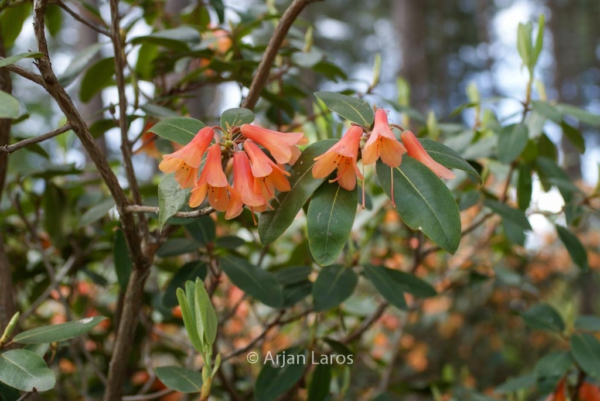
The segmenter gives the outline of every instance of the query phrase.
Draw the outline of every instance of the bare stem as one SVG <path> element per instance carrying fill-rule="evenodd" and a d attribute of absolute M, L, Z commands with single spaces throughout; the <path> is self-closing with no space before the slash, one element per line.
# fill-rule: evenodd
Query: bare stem
<path fill-rule="evenodd" d="M 71 124 L 65 124 L 65 125 L 55 130 L 39 136 L 20 141 L 12 145 L 7 144 L 1 147 L 0 148 L 0 152 L 8 153 L 9 154 L 28 146 L 34 144 L 42 142 L 55 137 L 64 133 L 72 129 Z"/>

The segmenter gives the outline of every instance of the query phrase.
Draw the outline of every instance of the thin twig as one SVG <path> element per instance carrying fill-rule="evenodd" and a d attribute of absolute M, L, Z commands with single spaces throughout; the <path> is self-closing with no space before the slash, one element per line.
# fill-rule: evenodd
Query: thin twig
<path fill-rule="evenodd" d="M 173 217 L 184 218 L 194 218 L 203 216 L 208 215 L 214 212 L 214 208 L 210 207 L 205 208 L 188 212 L 178 212 L 173 215 Z M 159 211 L 158 207 L 138 205 L 131 205 L 126 207 L 126 211 L 136 213 L 153 213 L 158 215 Z"/>
<path fill-rule="evenodd" d="M 34 144 L 42 142 L 55 137 L 64 133 L 72 129 L 72 125 L 68 123 L 63 126 L 55 130 L 39 136 L 23 140 L 16 143 L 12 145 L 6 145 L 0 148 L 0 152 L 12 153 L 20 149 L 28 146 Z"/>
<path fill-rule="evenodd" d="M 87 26 L 93 30 L 105 36 L 110 37 L 110 32 L 104 28 L 98 27 L 93 24 L 85 19 L 80 15 L 76 12 L 71 9 L 64 3 L 60 0 L 55 0 L 50 4 L 56 4 L 64 10 L 69 14 L 76 20 Z"/>
<path fill-rule="evenodd" d="M 387 301 L 380 304 L 373 314 L 367 319 L 362 322 L 354 331 L 344 338 L 341 342 L 344 343 L 349 343 L 361 337 L 383 314 L 385 310 L 389 305 Z"/>
<path fill-rule="evenodd" d="M 24 69 L 20 67 L 15 64 L 11 64 L 0 68 L 5 68 L 10 71 L 15 73 L 41 86 L 44 86 L 44 82 L 42 76 L 29 71 Z M 0 61 L 5 59 L 4 57 L 0 57 Z"/>

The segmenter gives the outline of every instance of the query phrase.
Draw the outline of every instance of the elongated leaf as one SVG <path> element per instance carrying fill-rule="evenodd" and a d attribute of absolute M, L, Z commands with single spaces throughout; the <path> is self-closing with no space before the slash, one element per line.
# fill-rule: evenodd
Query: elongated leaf
<path fill-rule="evenodd" d="M 203 382 L 201 373 L 200 372 L 176 366 L 164 366 L 162 367 L 158 367 L 155 371 L 157 376 L 164 385 L 169 388 L 184 393 L 196 393 L 201 391 Z"/>
<path fill-rule="evenodd" d="M 199 32 L 194 28 L 186 26 L 179 26 L 179 27 L 156 32 L 149 35 L 142 36 L 133 38 L 131 41 L 132 44 L 145 43 L 150 43 L 178 50 L 184 51 L 200 43 L 201 38 Z"/>
<path fill-rule="evenodd" d="M 0 60 L 0 68 L 3 67 L 13 64 L 20 60 L 27 58 L 39 58 L 43 56 L 43 53 L 39 52 L 25 52 L 8 57 L 4 58 L 5 59 Z"/>
<path fill-rule="evenodd" d="M 54 373 L 47 366 L 43 358 L 31 351 L 20 349 L 15 350 L 10 350 L 0 354 L 0 381 L 10 386 L 23 391 L 30 392 L 35 390 L 40 392 L 52 389 L 55 385 L 55 380 Z"/>
<path fill-rule="evenodd" d="M 532 174 L 531 169 L 528 164 L 520 164 L 518 170 L 517 196 L 517 200 L 518 206 L 520 210 L 525 211 L 529 206 L 531 202 L 532 192 Z"/>
<path fill-rule="evenodd" d="M 569 352 L 567 351 L 557 351 L 546 355 L 536 363 L 535 372 L 538 378 L 547 377 L 562 377 L 569 368 L 573 365 L 573 361 Z"/>
<path fill-rule="evenodd" d="M 565 324 L 559 313 L 551 306 L 547 304 L 536 304 L 527 311 L 521 314 L 525 322 L 534 329 L 543 330 L 547 330 L 561 333 L 565 328 Z"/>
<path fill-rule="evenodd" d="M 308 237 L 310 249 L 315 261 L 321 265 L 328 265 L 334 263 L 345 245 L 352 228 L 357 208 L 357 189 L 350 191 L 343 189 L 336 183 L 324 183 L 314 194 L 309 206 L 307 215 Z"/>
<path fill-rule="evenodd" d="M 220 121 L 221 126 L 224 130 L 229 131 L 234 127 L 252 123 L 254 121 L 255 117 L 254 113 L 248 109 L 242 108 L 233 108 L 227 110 L 222 113 Z"/>
<path fill-rule="evenodd" d="M 79 96 L 82 102 L 87 103 L 98 93 L 113 83 L 113 77 L 115 72 L 114 57 L 109 57 L 98 61 L 89 68 L 84 75 L 80 87 Z"/>
<path fill-rule="evenodd" d="M 509 379 L 501 385 L 495 388 L 494 392 L 501 394 L 511 393 L 515 391 L 532 387 L 536 384 L 536 374 L 529 374 Z"/>
<path fill-rule="evenodd" d="M 387 270 L 392 270 L 378 266 L 364 265 L 364 274 L 372 283 L 380 294 L 391 304 L 402 310 L 407 310 L 407 305 L 404 297 L 404 293 L 400 290 L 400 286 L 393 279 L 390 274 L 388 274 Z"/>
<path fill-rule="evenodd" d="M 336 307 L 352 294 L 358 281 L 358 277 L 351 268 L 347 268 L 339 265 L 331 265 L 323 268 L 313 286 L 314 307 L 315 311 L 322 311 Z"/>
<path fill-rule="evenodd" d="M 600 317 L 596 316 L 588 315 L 584 315 L 576 318 L 574 325 L 576 329 L 582 330 L 586 330 L 596 332 L 600 332 Z"/>
<path fill-rule="evenodd" d="M 563 135 L 570 141 L 580 153 L 584 154 L 586 149 L 584 137 L 580 131 L 574 127 L 570 125 L 565 122 L 562 122 L 561 125 L 563 131 Z"/>
<path fill-rule="evenodd" d="M 298 347 L 286 349 L 275 355 L 269 352 L 265 357 L 265 361 L 271 362 L 264 365 L 256 381 L 254 389 L 255 393 L 254 398 L 261 401 L 274 401 L 295 385 L 301 378 L 304 372 L 306 357 L 306 353 Z M 296 363 L 289 363 L 291 357 Z M 304 360 L 297 358 L 305 358 Z"/>
<path fill-rule="evenodd" d="M 281 270 L 278 270 L 275 274 L 276 279 L 283 285 L 290 285 L 305 281 L 310 274 L 312 270 L 310 266 L 290 266 L 292 267 L 287 267 Z"/>
<path fill-rule="evenodd" d="M 132 263 L 125 238 L 122 229 L 115 230 L 115 235 L 113 247 L 113 255 L 115 270 L 118 282 L 121 289 L 124 292 L 127 287 L 132 270 Z"/>
<path fill-rule="evenodd" d="M 332 375 L 330 365 L 326 364 L 318 364 L 313 373 L 312 378 L 309 389 L 308 397 L 308 401 L 325 401 L 329 394 L 330 384 Z"/>
<path fill-rule="evenodd" d="M 181 189 L 179 184 L 175 179 L 174 173 L 172 173 L 165 176 L 161 181 L 158 186 L 159 210 L 158 221 L 159 219 L 159 229 L 162 229 L 167 220 L 180 210 L 184 206 L 187 196 L 187 190 Z"/>
<path fill-rule="evenodd" d="M 187 253 L 196 252 L 200 245 L 197 241 L 187 238 L 174 238 L 165 242 L 157 251 L 156 255 L 162 258 L 181 255 Z"/>
<path fill-rule="evenodd" d="M 247 293 L 265 304 L 274 308 L 281 308 L 283 301 L 282 286 L 277 281 L 273 275 L 249 263 L 244 259 L 232 256 L 221 258 L 221 267 L 232 283 Z"/>
<path fill-rule="evenodd" d="M 216 225 L 213 219 L 209 216 L 203 216 L 198 218 L 193 219 L 193 222 L 185 225 L 185 228 L 188 233 L 201 244 L 206 244 L 215 240 L 216 234 Z"/>
<path fill-rule="evenodd" d="M 315 96 L 325 103 L 328 109 L 337 113 L 341 116 L 355 123 L 368 127 L 372 125 L 374 118 L 374 114 L 369 104 L 365 101 L 356 97 L 352 97 L 333 92 L 316 92 Z"/>
<path fill-rule="evenodd" d="M 308 280 L 304 280 L 294 284 L 284 286 L 283 291 L 283 307 L 287 308 L 291 307 L 312 293 L 313 283 Z"/>
<path fill-rule="evenodd" d="M 0 91 L 0 118 L 14 119 L 18 117 L 20 112 L 20 106 L 18 100 L 11 95 L 3 91 Z"/>
<path fill-rule="evenodd" d="M 174 274 L 165 291 L 163 297 L 162 302 L 165 307 L 171 308 L 177 305 L 178 301 L 176 295 L 177 288 L 184 288 L 186 280 L 195 282 L 196 278 L 198 278 L 203 281 L 206 277 L 208 268 L 205 263 L 201 261 L 193 261 L 185 264 Z"/>
<path fill-rule="evenodd" d="M 315 179 L 312 175 L 311 171 L 314 164 L 314 158 L 322 154 L 330 148 L 336 142 L 333 140 L 325 140 L 313 144 L 309 146 L 303 151 L 301 156 L 291 169 L 289 180 L 291 190 L 287 192 L 282 192 L 278 195 L 273 203 L 274 210 L 261 213 L 259 221 L 258 228 L 260 239 L 263 245 L 270 243 L 282 235 L 284 231 L 288 228 L 295 218 L 297 214 L 316 189 L 324 182 L 324 178 Z"/>
<path fill-rule="evenodd" d="M 197 277 L 195 284 L 195 294 L 196 306 L 195 304 L 196 311 L 200 312 L 205 342 L 211 346 L 214 342 L 216 337 L 218 322 L 215 310 L 211 302 L 203 282 Z"/>
<path fill-rule="evenodd" d="M 548 103 L 543 101 L 532 101 L 532 106 L 533 110 L 554 122 L 558 124 L 562 123 L 562 116 L 561 112 L 556 109 L 555 107 Z"/>
<path fill-rule="evenodd" d="M 503 128 L 499 136 L 498 143 L 498 155 L 499 159 L 502 163 L 509 164 L 517 158 L 526 147 L 528 139 L 528 130 L 526 125 L 522 124 L 514 124 Z"/>
<path fill-rule="evenodd" d="M 75 321 L 49 326 L 40 327 L 19 333 L 18 335 L 14 337 L 13 341 L 18 343 L 25 344 L 49 343 L 67 340 L 88 332 L 98 324 L 107 319 L 106 317 L 96 316 Z"/>
<path fill-rule="evenodd" d="M 109 210 L 115 206 L 114 198 L 106 198 L 106 199 L 98 203 L 85 212 L 81 217 L 78 224 L 78 227 L 85 227 L 97 221 L 107 214 Z"/>
<path fill-rule="evenodd" d="M 557 232 L 559 237 L 565 246 L 574 263 L 581 269 L 585 271 L 589 270 L 589 266 L 587 254 L 586 250 L 582 244 L 577 237 L 566 228 L 558 225 L 556 225 Z"/>
<path fill-rule="evenodd" d="M 195 302 L 194 301 L 195 296 L 194 291 L 188 288 L 190 286 L 186 285 L 186 292 L 181 288 L 176 289 L 176 294 L 177 298 L 182 314 L 182 318 L 191 343 L 198 352 L 203 352 L 202 342 L 198 334 L 195 316 Z M 194 310 L 192 311 L 192 306 Z M 186 282 L 187 285 L 189 282 Z"/>
<path fill-rule="evenodd" d="M 587 374 L 597 379 L 600 379 L 600 341 L 592 335 L 585 333 L 581 333 L 570 336 L 571 352 L 575 360 L 583 370 Z"/>
<path fill-rule="evenodd" d="M 437 295 L 436 290 L 427 282 L 411 274 L 399 270 L 386 268 L 381 266 L 375 266 L 367 264 L 364 267 L 365 276 L 371 281 L 382 295 L 391 303 L 400 308 L 404 308 L 405 306 L 403 293 L 409 293 L 418 297 L 431 297 Z M 402 297 L 397 304 L 393 301 L 397 295 Z"/>
<path fill-rule="evenodd" d="M 434 160 L 448 168 L 462 170 L 473 176 L 479 182 L 481 182 L 481 178 L 478 172 L 465 160 L 456 152 L 452 149 L 436 141 L 428 139 L 419 139 L 422 145 L 427 152 Z"/>
<path fill-rule="evenodd" d="M 600 115 L 592 113 L 578 107 L 566 104 L 560 103 L 556 107 L 561 113 L 569 115 L 575 118 L 581 122 L 596 127 L 600 127 Z"/>
<path fill-rule="evenodd" d="M 538 21 L 538 30 L 532 56 L 533 60 L 533 65 L 536 66 L 540 54 L 543 48 L 544 31 L 545 23 L 545 15 L 541 14 Z"/>
<path fill-rule="evenodd" d="M 402 220 L 411 228 L 415 230 L 420 230 L 443 249 L 451 253 L 457 250 L 461 235 L 461 224 L 458 206 L 451 192 L 441 180 L 423 164 L 408 156 L 404 156 L 402 163 L 399 167 L 393 170 L 393 181 L 394 197 L 396 208 Z M 391 169 L 380 161 L 377 164 L 377 175 L 383 189 L 391 198 Z"/>
<path fill-rule="evenodd" d="M 484 199 L 484 205 L 488 207 L 503 218 L 509 220 L 525 230 L 531 230 L 532 228 L 527 217 L 523 211 L 518 209 L 513 208 L 501 202 L 494 200 L 488 199 Z"/>
<path fill-rule="evenodd" d="M 182 145 L 185 145 L 191 141 L 198 132 L 201 129 L 206 125 L 202 122 L 193 118 L 179 117 L 174 117 L 172 118 L 167 118 L 160 121 L 149 129 L 148 131 L 156 134 L 165 139 L 176 142 Z"/>
<path fill-rule="evenodd" d="M 64 191 L 56 185 L 50 181 L 48 181 L 44 195 L 44 226 L 51 238 L 52 242 L 57 248 L 61 248 L 66 242 L 66 234 L 69 215 L 68 217 L 69 210 L 67 197 Z"/>
<path fill-rule="evenodd" d="M 73 58 L 63 73 L 58 76 L 59 83 L 65 87 L 72 83 L 83 70 L 89 66 L 92 61 L 100 51 L 104 43 L 96 43 L 83 50 Z"/>

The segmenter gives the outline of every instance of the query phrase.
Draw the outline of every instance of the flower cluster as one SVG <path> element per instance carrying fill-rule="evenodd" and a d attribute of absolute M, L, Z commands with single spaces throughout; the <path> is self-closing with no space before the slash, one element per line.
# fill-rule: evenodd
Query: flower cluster
<path fill-rule="evenodd" d="M 221 127 L 203 127 L 189 143 L 173 153 L 164 155 L 158 169 L 166 173 L 173 173 L 176 180 L 182 188 L 191 188 L 190 207 L 199 207 L 208 197 L 208 203 L 217 211 L 225 212 L 225 218 L 230 219 L 238 216 L 245 205 L 254 211 L 260 212 L 272 207 L 268 204 L 275 196 L 276 191 L 289 191 L 288 173 L 285 168 L 286 164 L 292 165 L 299 157 L 300 151 L 297 145 L 304 143 L 304 133 L 283 133 L 269 130 L 253 125 L 245 124 L 232 130 L 228 137 L 220 141 L 214 130 Z M 229 181 L 227 171 L 232 171 L 232 179 Z M 265 149 L 270 153 L 271 158 L 265 153 Z M 228 168 L 231 160 L 232 167 Z"/>
<path fill-rule="evenodd" d="M 454 174 L 448 169 L 432 159 L 412 132 L 404 130 L 401 135 L 402 144 L 395 136 L 390 126 L 386 113 L 382 108 L 375 111 L 375 120 L 373 128 L 370 132 L 364 127 L 352 125 L 341 139 L 326 152 L 313 160 L 317 162 L 313 165 L 312 173 L 315 178 L 324 178 L 330 175 L 333 171 L 337 169 L 337 177 L 329 182 L 338 182 L 341 187 L 352 191 L 356 185 L 357 177 L 362 181 L 364 178 L 357 165 L 359 150 L 361 150 L 362 163 L 368 165 L 375 163 L 378 159 L 391 168 L 399 167 L 402 161 L 402 155 L 406 153 L 424 164 L 432 171 L 441 178 L 450 179 L 454 178 Z M 368 138 L 361 149 L 361 141 L 365 132 Z"/>

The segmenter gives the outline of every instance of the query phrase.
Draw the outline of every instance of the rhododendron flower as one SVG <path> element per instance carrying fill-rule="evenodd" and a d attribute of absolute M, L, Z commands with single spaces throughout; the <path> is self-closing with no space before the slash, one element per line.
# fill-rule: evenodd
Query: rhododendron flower
<path fill-rule="evenodd" d="M 245 124 L 240 127 L 242 135 L 261 145 L 268 150 L 276 161 L 281 164 L 290 163 L 297 155 L 296 145 L 300 143 L 304 137 L 304 133 L 282 133 L 262 128 L 254 125 Z"/>
<path fill-rule="evenodd" d="M 204 167 L 196 184 L 191 193 L 189 203 L 190 207 L 196 207 L 200 205 L 208 195 L 209 204 L 217 211 L 226 211 L 229 205 L 229 195 L 227 191 L 229 184 L 222 167 L 221 156 L 221 149 L 219 144 L 214 144 L 209 148 L 207 158 Z"/>
<path fill-rule="evenodd" d="M 337 168 L 337 178 L 329 182 L 338 181 L 340 186 L 347 190 L 353 190 L 356 185 L 356 177 L 362 180 L 365 179 L 357 167 L 357 161 L 358 151 L 363 130 L 360 126 L 352 126 L 341 139 L 326 152 L 322 155 L 315 158 L 316 162 L 311 170 L 314 178 L 325 178 Z"/>
<path fill-rule="evenodd" d="M 173 153 L 169 154 L 163 156 L 163 160 L 159 165 L 159 169 L 165 173 L 175 173 L 175 178 L 182 188 L 188 188 L 193 186 L 196 180 L 198 171 L 202 158 L 214 136 L 214 130 L 208 126 L 199 131 L 197 135 L 185 146 Z"/>
<path fill-rule="evenodd" d="M 362 151 L 362 161 L 364 165 L 375 163 L 380 158 L 384 163 L 390 167 L 395 168 L 401 164 L 402 158 L 402 154 L 406 153 L 406 149 L 396 138 L 389 125 L 386 112 L 382 109 L 378 109 L 375 114 L 375 120 L 374 127 Z"/>
<path fill-rule="evenodd" d="M 411 131 L 405 131 L 401 134 L 401 138 L 407 150 L 408 155 L 416 159 L 428 167 L 433 172 L 440 177 L 446 179 L 451 179 L 455 178 L 454 173 L 442 165 L 432 159 L 415 136 Z"/>
<path fill-rule="evenodd" d="M 267 203 L 262 196 L 254 191 L 254 182 L 255 178 L 252 174 L 251 164 L 245 151 L 239 151 L 234 153 L 233 160 L 233 188 L 230 189 L 231 195 L 230 203 L 226 213 L 226 219 L 230 219 L 238 216 L 241 212 L 244 204 L 252 208 L 263 206 Z"/>

